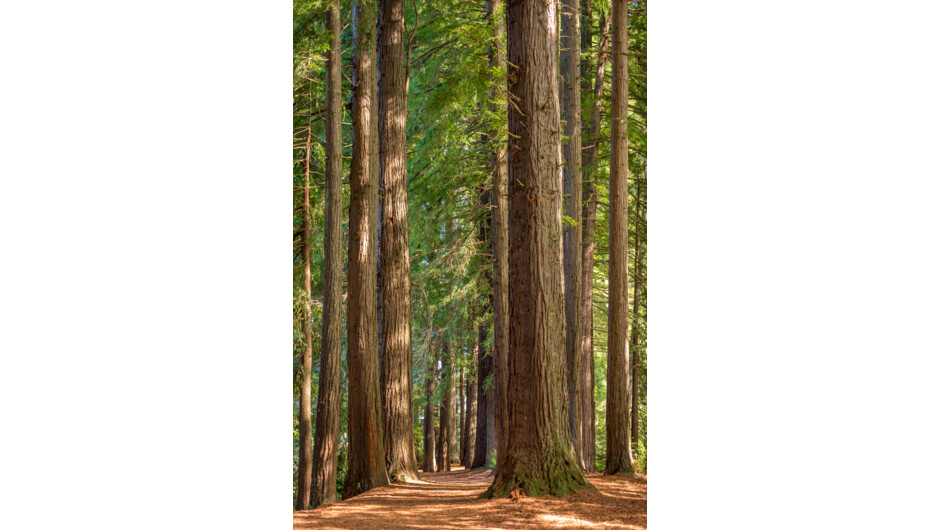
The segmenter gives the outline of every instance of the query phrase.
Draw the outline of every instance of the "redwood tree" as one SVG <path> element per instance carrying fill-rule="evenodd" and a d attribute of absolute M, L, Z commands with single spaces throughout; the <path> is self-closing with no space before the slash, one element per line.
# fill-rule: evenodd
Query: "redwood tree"
<path fill-rule="evenodd" d="M 613 73 L 612 82 L 609 235 L 609 299 L 608 322 L 607 426 L 607 452 L 605 474 L 630 475 L 635 473 L 629 430 L 628 369 L 627 330 L 629 316 L 627 295 L 628 253 L 628 173 L 628 154 L 629 144 L 627 136 L 628 76 L 627 64 L 628 42 L 627 36 L 628 22 L 627 0 L 613 0 Z"/>
<path fill-rule="evenodd" d="M 405 78 L 404 33 L 404 0 L 382 0 L 382 16 L 379 55 L 380 164 L 383 194 L 381 220 L 381 259 L 382 301 L 381 322 L 383 354 L 381 377 L 383 399 L 384 441 L 388 474 L 394 480 L 411 480 L 416 478 L 417 466 L 415 455 L 413 414 L 410 264 L 406 167 L 406 144 L 407 86 Z"/>
<path fill-rule="evenodd" d="M 348 498 L 378 486 L 389 484 L 385 463 L 379 381 L 376 300 L 376 252 L 378 188 L 376 77 L 376 0 L 359 0 L 353 10 L 356 74 L 352 118 L 354 131 L 350 186 L 347 329 L 348 358 L 349 466 L 344 482 L 344 498 Z"/>
<path fill-rule="evenodd" d="M 562 266 L 561 131 L 559 120 L 556 3 L 542 0 L 509 0 L 507 8 L 508 46 L 507 63 L 512 65 L 508 73 L 509 111 L 509 225 L 509 284 L 508 429 L 507 452 L 486 495 L 501 498 L 517 488 L 530 496 L 548 494 L 562 496 L 588 486 L 572 446 L 565 404 L 565 393 L 559 390 L 565 383 L 565 319 Z"/>
<path fill-rule="evenodd" d="M 313 452 L 313 487 L 310 498 L 310 508 L 336 500 L 336 480 L 340 415 L 342 275 L 342 145 L 341 126 L 342 118 L 341 95 L 341 27 L 339 0 L 332 0 L 327 15 L 327 28 L 331 35 L 327 67 L 326 166 L 325 194 L 324 259 L 323 267 L 324 281 L 322 333 L 316 431 Z"/>
<path fill-rule="evenodd" d="M 582 262 L 581 249 L 582 180 L 581 167 L 581 106 L 580 73 L 581 69 L 580 40 L 580 0 L 566 0 L 561 13 L 562 27 L 562 76 L 564 129 L 568 140 L 563 146 L 564 165 L 563 176 L 564 210 L 567 217 L 563 232 L 566 333 L 565 347 L 567 366 L 568 406 L 568 420 L 574 449 L 580 460 L 582 456 L 582 394 L 581 359 L 581 340 L 582 330 L 580 310 L 582 282 L 581 269 Z"/>

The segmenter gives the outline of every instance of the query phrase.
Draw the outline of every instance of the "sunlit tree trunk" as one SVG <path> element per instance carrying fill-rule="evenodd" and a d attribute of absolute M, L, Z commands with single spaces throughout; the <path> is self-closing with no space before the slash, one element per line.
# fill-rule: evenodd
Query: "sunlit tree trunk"
<path fill-rule="evenodd" d="M 310 501 L 311 508 L 336 500 L 336 482 L 340 412 L 342 278 L 343 267 L 341 251 L 342 235 L 342 145 L 341 126 L 342 118 L 341 95 L 342 82 L 341 71 L 341 31 L 339 0 L 332 0 L 327 15 L 327 28 L 331 35 L 330 48 L 327 65 L 327 97 L 325 211 L 324 242 L 324 300 L 316 431 L 314 446 L 313 485 Z"/>
<path fill-rule="evenodd" d="M 344 498 L 348 498 L 378 486 L 387 484 L 380 398 L 376 303 L 376 268 L 378 185 L 376 77 L 376 0 L 360 0 L 354 9 L 354 25 L 358 76 L 353 107 L 353 154 L 350 175 L 350 192 L 347 325 L 349 400 L 349 469 L 344 481 Z"/>
<path fill-rule="evenodd" d="M 516 488 L 531 496 L 547 494 L 563 496 L 588 485 L 572 448 L 565 403 L 565 310 L 563 294 L 562 251 L 561 129 L 559 120 L 556 3 L 539 0 L 510 0 L 507 4 L 508 51 L 507 56 L 509 98 L 509 251 L 508 443 L 506 455 L 486 496 L 503 497 Z"/>
<path fill-rule="evenodd" d="M 380 35 L 379 122 L 381 171 L 383 195 L 381 242 L 382 256 L 381 266 L 382 296 L 381 322 L 383 355 L 381 381 L 384 409 L 384 439 L 388 475 L 395 480 L 410 480 L 416 478 L 417 466 L 415 455 L 413 415 L 410 264 L 406 167 L 406 84 L 405 77 L 403 0 L 381 0 L 383 12 Z"/>
<path fill-rule="evenodd" d="M 627 134 L 628 74 L 627 64 L 628 42 L 628 13 L 626 0 L 613 0 L 613 76 L 611 117 L 609 239 L 610 243 L 609 260 L 608 358 L 607 391 L 607 452 L 605 474 L 631 475 L 635 472 L 630 441 L 629 422 L 627 326 L 629 317 L 627 291 L 628 261 L 628 197 L 628 154 L 629 144 Z"/>

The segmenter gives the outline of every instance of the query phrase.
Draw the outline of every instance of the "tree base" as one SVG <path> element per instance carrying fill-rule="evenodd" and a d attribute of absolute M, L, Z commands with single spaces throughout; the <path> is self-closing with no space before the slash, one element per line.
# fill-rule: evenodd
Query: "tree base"
<path fill-rule="evenodd" d="M 579 467 L 574 461 L 562 455 L 558 455 L 554 458 L 549 458 L 539 463 L 534 462 L 532 458 L 510 458 L 500 470 L 495 478 L 493 483 L 481 497 L 489 499 L 506 497 L 515 492 L 520 492 L 528 496 L 541 496 L 550 494 L 562 498 L 583 488 L 594 488 L 587 480 Z"/>

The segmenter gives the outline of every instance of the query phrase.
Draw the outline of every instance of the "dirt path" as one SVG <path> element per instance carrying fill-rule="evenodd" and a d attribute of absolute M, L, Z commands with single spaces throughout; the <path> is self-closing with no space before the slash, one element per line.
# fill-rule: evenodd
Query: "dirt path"
<path fill-rule="evenodd" d="M 322 506 L 314 510 L 294 512 L 294 529 L 364 529 L 425 528 L 438 530 L 471 528 L 486 529 L 511 528 L 617 528 L 646 529 L 646 478 L 625 479 L 592 474 L 587 476 L 597 490 L 586 489 L 562 499 L 551 497 L 487 500 L 479 498 L 493 480 L 490 471 L 457 469 L 456 471 L 440 473 L 421 473 L 419 482 L 377 488 L 348 500 Z"/>

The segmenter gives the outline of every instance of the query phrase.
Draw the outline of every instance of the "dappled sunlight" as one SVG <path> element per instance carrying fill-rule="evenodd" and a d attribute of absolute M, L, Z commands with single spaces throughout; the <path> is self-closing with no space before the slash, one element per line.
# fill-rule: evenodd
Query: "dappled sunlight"
<path fill-rule="evenodd" d="M 461 529 L 532 528 L 646 528 L 646 481 L 644 477 L 628 479 L 591 474 L 587 477 L 598 489 L 584 489 L 562 499 L 553 496 L 487 500 L 479 497 L 492 482 L 492 472 L 488 470 L 466 470 L 456 466 L 452 472 L 419 473 L 418 480 L 411 483 L 398 483 L 370 490 L 351 499 L 322 506 L 316 509 L 294 513 L 294 529 L 335 528 L 406 528 Z"/>

